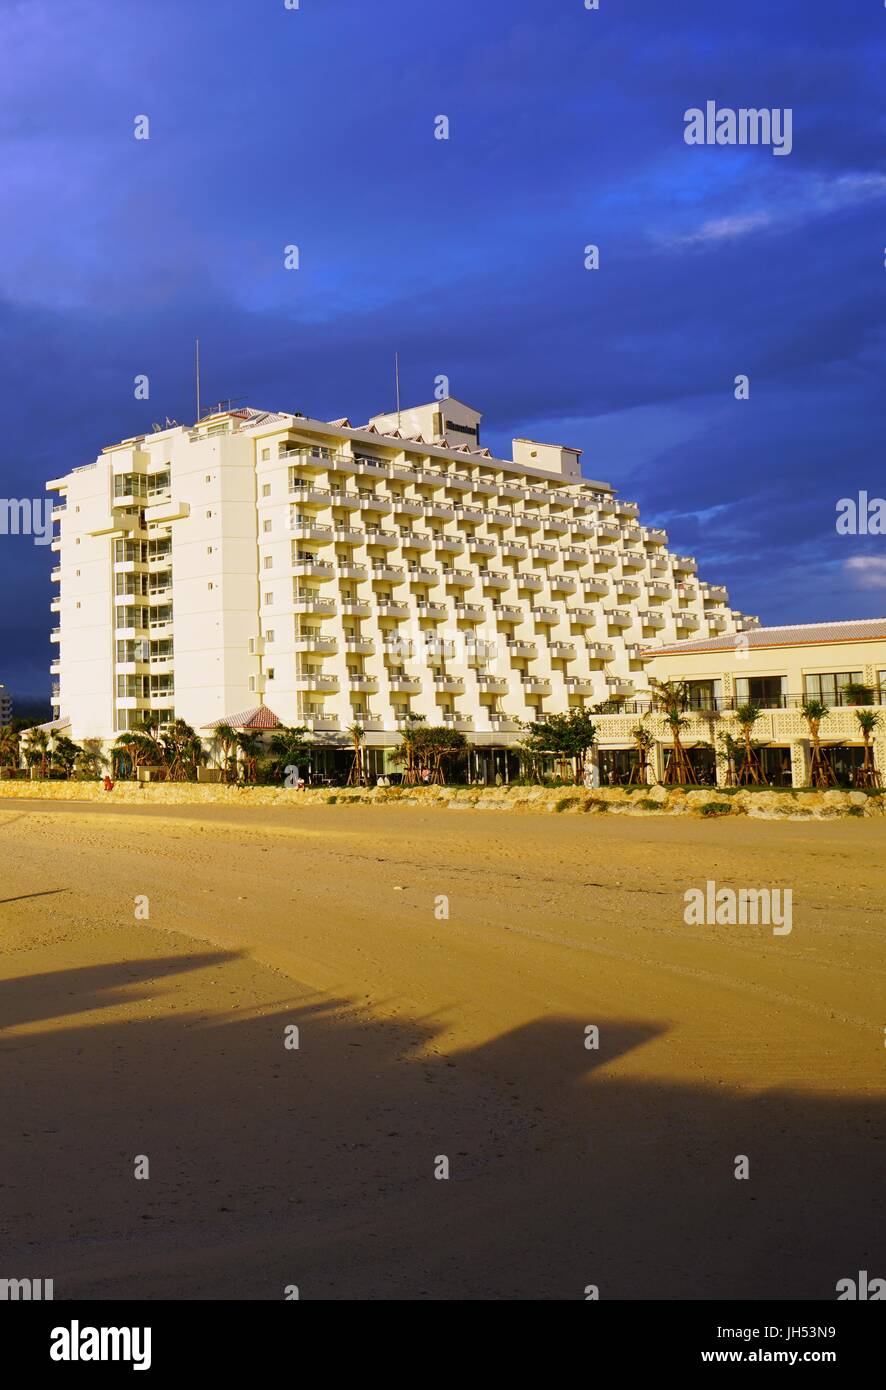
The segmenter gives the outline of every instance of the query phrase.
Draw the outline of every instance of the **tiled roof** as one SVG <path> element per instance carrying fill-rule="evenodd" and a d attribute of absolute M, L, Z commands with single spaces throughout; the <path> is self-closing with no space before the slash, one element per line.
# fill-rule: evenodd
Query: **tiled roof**
<path fill-rule="evenodd" d="M 281 727 L 281 721 L 267 706 L 259 706 L 212 722 L 203 727 L 214 729 L 224 725 L 228 725 L 235 729 L 269 730 Z"/>
<path fill-rule="evenodd" d="M 886 639 L 886 617 L 777 627 L 761 627 L 741 633 L 706 639 L 689 640 L 660 647 L 647 647 L 646 652 L 656 655 L 678 654 L 724 650 L 734 650 L 738 640 L 749 648 L 782 647 Z"/>

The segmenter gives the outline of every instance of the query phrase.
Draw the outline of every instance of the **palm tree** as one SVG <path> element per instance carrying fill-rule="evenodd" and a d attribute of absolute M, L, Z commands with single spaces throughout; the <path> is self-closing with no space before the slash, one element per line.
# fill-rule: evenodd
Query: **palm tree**
<path fill-rule="evenodd" d="M 49 737 L 46 730 L 36 727 L 27 731 L 24 738 L 24 751 L 26 763 L 29 768 L 39 766 L 41 779 L 47 779 L 49 763 Z"/>
<path fill-rule="evenodd" d="M 661 681 L 650 679 L 654 704 L 664 714 L 672 736 L 673 746 L 669 753 L 663 780 L 665 784 L 679 784 L 696 783 L 696 776 L 680 737 L 682 731 L 690 725 L 685 713 L 689 703 L 688 682 L 679 680 Z"/>
<path fill-rule="evenodd" d="M 347 781 L 347 785 L 353 785 L 362 786 L 366 784 L 366 778 L 364 766 L 364 727 L 355 721 L 348 730 L 352 737 L 354 746 L 354 757 Z"/>
<path fill-rule="evenodd" d="M 814 787 L 825 788 L 835 784 L 835 777 L 830 764 L 823 756 L 820 743 L 820 725 L 822 720 L 829 716 L 830 710 L 823 702 L 817 699 L 806 699 L 801 706 L 801 713 L 809 728 L 812 747 L 810 780 Z"/>
<path fill-rule="evenodd" d="M 851 706 L 870 706 L 873 702 L 873 688 L 860 682 L 847 682 L 842 688 L 844 703 Z"/>
<path fill-rule="evenodd" d="M 311 741 L 308 736 L 309 731 L 307 726 L 280 726 L 271 738 L 270 749 L 274 756 L 276 773 L 282 777 L 287 769 L 299 767 L 303 762 L 307 762 L 311 754 Z"/>
<path fill-rule="evenodd" d="M 257 778 L 257 761 L 262 745 L 261 736 L 255 732 L 243 731 L 237 734 L 238 748 L 243 757 L 244 769 L 244 781 L 255 784 Z"/>
<path fill-rule="evenodd" d="M 85 779 L 96 779 L 101 777 L 103 769 L 108 766 L 109 760 L 104 751 L 102 740 L 97 738 L 88 738 L 84 740 L 77 758 L 76 770 L 78 775 Z"/>
<path fill-rule="evenodd" d="M 13 725 L 0 726 L 0 767 L 12 769 L 18 769 L 20 762 L 20 741 L 18 732 Z"/>
<path fill-rule="evenodd" d="M 215 750 L 221 763 L 222 779 L 225 783 L 236 779 L 236 754 L 238 746 L 238 732 L 229 724 L 223 723 L 216 726 L 214 734 L 214 740 Z"/>
<path fill-rule="evenodd" d="M 425 717 L 410 713 L 406 716 L 402 742 L 394 751 L 393 756 L 395 761 L 403 762 L 404 766 L 403 781 L 404 785 L 413 785 L 418 779 L 420 771 L 420 766 L 417 754 L 417 741 L 419 737 L 420 726 L 425 723 Z"/>
<path fill-rule="evenodd" d="M 752 743 L 752 735 L 753 729 L 761 714 L 760 708 L 750 702 L 738 706 L 735 715 L 742 731 L 743 741 L 742 754 L 737 779 L 739 785 L 759 784 L 764 781 L 762 768 L 759 757 Z"/>
<path fill-rule="evenodd" d="M 871 738 L 881 723 L 880 713 L 870 709 L 856 708 L 855 713 L 864 742 L 864 760 L 862 766 L 856 773 L 855 785 L 859 788 L 879 789 L 882 785 L 880 772 L 874 765 L 872 753 Z"/>
<path fill-rule="evenodd" d="M 197 770 L 205 758 L 202 741 L 191 726 L 181 719 L 176 719 L 166 732 L 163 742 L 164 760 L 168 768 L 169 779 L 173 781 L 197 781 Z"/>
<path fill-rule="evenodd" d="M 648 785 L 649 751 L 654 742 L 654 736 L 642 721 L 630 732 L 635 744 L 636 759 L 631 768 L 629 779 L 629 784 Z"/>
<path fill-rule="evenodd" d="M 725 765 L 725 786 L 731 787 L 736 785 L 736 768 L 743 750 L 741 742 L 731 733 L 725 730 L 718 735 L 716 749 L 716 758 Z"/>
<path fill-rule="evenodd" d="M 70 778 L 77 758 L 83 750 L 76 744 L 68 737 L 60 733 L 55 733 L 52 738 L 51 763 L 63 772 L 66 778 Z"/>

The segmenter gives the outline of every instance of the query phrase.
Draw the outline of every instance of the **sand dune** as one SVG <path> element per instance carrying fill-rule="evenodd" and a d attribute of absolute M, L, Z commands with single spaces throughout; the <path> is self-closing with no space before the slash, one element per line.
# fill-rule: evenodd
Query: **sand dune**
<path fill-rule="evenodd" d="M 884 830 L 880 821 L 790 824 L 452 815 L 412 808 L 114 808 L 5 802 L 0 809 L 0 1016 L 5 1101 L 0 1156 L 1 1276 L 54 1277 L 56 1298 L 273 1298 L 295 1283 L 303 1298 L 580 1298 L 590 1283 L 606 1298 L 833 1298 L 836 1281 L 863 1268 L 885 1275 L 882 1181 L 886 1120 Z M 779 939 L 763 926 L 686 926 L 682 893 L 705 883 L 793 888 L 793 932 Z M 735 1155 L 750 1157 L 750 1180 L 734 1180 Z M 133 1179 L 137 1154 L 150 1157 L 150 1180 Z M 584 1047 L 588 1024 L 600 1028 L 599 1051 Z M 450 1180 L 434 1179 L 437 1156 L 449 1158 Z M 300 1028 L 299 1050 L 283 1047 L 289 1024 Z M 150 920 L 135 918 L 137 896 L 148 896 Z"/>

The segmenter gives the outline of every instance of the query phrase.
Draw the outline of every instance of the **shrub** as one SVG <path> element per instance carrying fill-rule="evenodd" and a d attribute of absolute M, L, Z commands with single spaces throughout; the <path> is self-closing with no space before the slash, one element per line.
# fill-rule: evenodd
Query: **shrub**
<path fill-rule="evenodd" d="M 712 817 L 729 814 L 731 813 L 731 805 L 727 802 L 719 802 L 713 801 L 704 804 L 701 808 L 701 815 L 707 817 Z"/>

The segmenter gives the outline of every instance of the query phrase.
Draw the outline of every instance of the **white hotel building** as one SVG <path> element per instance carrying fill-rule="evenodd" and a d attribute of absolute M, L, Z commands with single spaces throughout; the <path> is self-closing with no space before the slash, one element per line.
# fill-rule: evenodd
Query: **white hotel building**
<path fill-rule="evenodd" d="M 671 553 L 666 532 L 641 525 L 636 503 L 620 499 L 609 484 L 582 477 L 579 450 L 517 438 L 511 460 L 497 459 L 479 445 L 480 413 L 452 398 L 393 415 L 376 416 L 363 428 L 281 413 L 233 409 L 106 447 L 96 460 L 48 483 L 59 496 L 53 542 L 57 657 L 53 664 L 55 715 L 76 741 L 93 736 L 109 741 L 153 710 L 163 719 L 182 718 L 200 731 L 263 706 L 284 724 L 307 724 L 320 744 L 345 746 L 352 722 L 363 725 L 369 747 L 393 747 L 408 713 L 463 729 L 475 746 L 505 748 L 521 738 L 520 723 L 572 707 L 627 699 L 644 690 L 649 646 L 737 633 L 757 624 L 729 607 L 725 588 L 698 580 L 695 559 Z"/>

